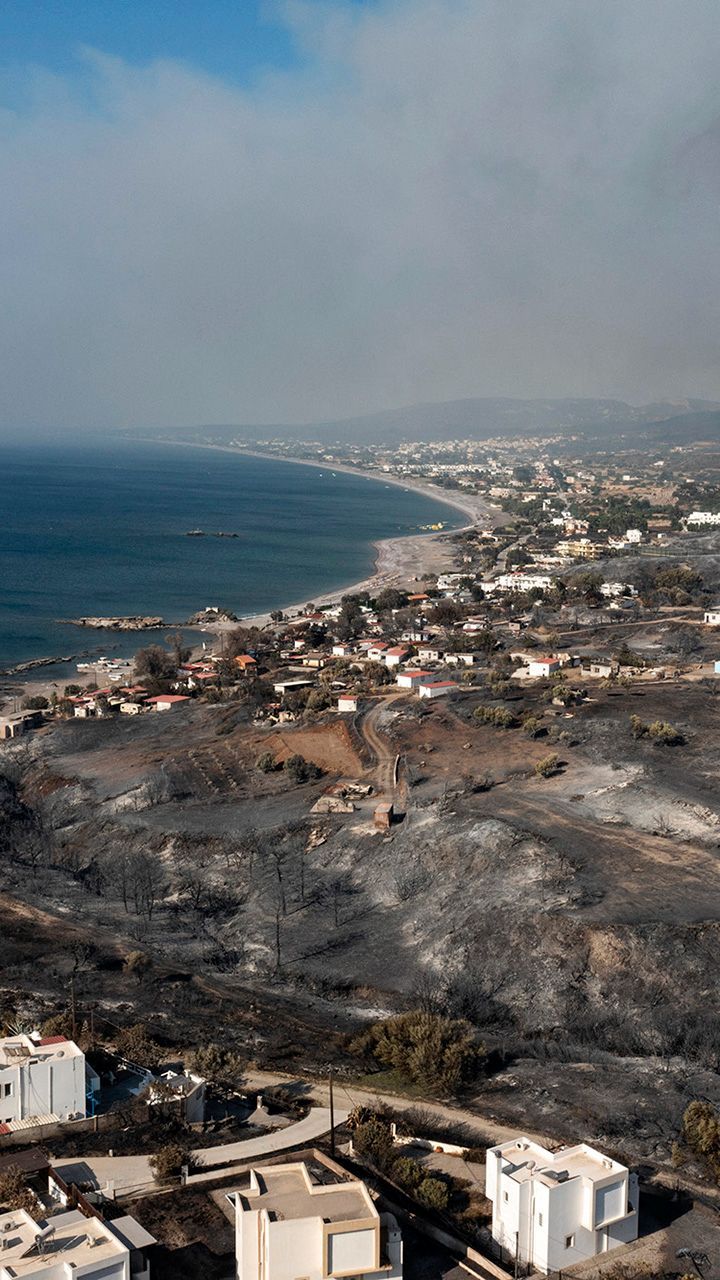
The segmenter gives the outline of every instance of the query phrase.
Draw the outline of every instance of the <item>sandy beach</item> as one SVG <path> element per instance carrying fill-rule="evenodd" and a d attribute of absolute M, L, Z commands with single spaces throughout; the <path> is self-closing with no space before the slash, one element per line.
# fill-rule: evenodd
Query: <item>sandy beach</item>
<path fill-rule="evenodd" d="M 407 478 L 337 463 L 303 459 L 226 445 L 216 445 L 172 440 L 168 444 L 219 451 L 312 467 L 328 472 L 341 472 L 365 478 L 374 482 L 416 491 L 469 516 L 468 523 L 442 532 L 414 534 L 379 540 L 374 543 L 376 554 L 374 572 L 362 581 L 341 586 L 312 600 L 316 606 L 334 605 L 345 595 L 368 592 L 373 596 L 386 587 L 417 589 L 425 575 L 441 573 L 453 567 L 452 535 L 480 526 L 497 526 L 509 519 L 502 511 L 478 496 L 444 488 L 415 478 Z M 239 620 L 242 625 L 262 628 L 271 625 L 270 612 L 243 616 Z M 290 616 L 304 610 L 307 600 L 276 605 L 277 609 Z M 207 631 L 218 633 L 232 629 L 237 623 L 221 622 L 207 627 Z"/>
<path fill-rule="evenodd" d="M 444 531 L 413 534 L 378 540 L 373 544 L 376 552 L 373 574 L 358 582 L 341 585 L 329 592 L 315 597 L 312 602 L 319 607 L 335 604 L 345 595 L 368 592 L 373 596 L 386 587 L 418 590 L 425 575 L 438 574 L 453 567 L 454 557 L 453 534 L 476 527 L 501 524 L 509 518 L 500 510 L 477 496 L 443 488 L 414 478 L 405 478 L 340 464 L 284 456 L 228 446 L 174 440 L 162 442 L 192 448 L 210 449 L 317 468 L 331 472 L 341 471 L 387 485 L 420 492 L 440 503 L 462 512 L 468 519 L 467 524 Z M 61 683 L 40 671 L 12 679 L 12 697 L 38 693 L 49 696 Z M 238 626 L 265 628 L 271 625 L 270 612 L 241 616 L 237 622 L 222 621 L 197 628 L 198 637 L 203 635 L 209 639 Z M 309 600 L 303 599 L 290 602 L 278 602 L 275 608 L 290 616 L 301 613 Z M 138 648 L 158 640 L 152 634 L 138 632 Z M 68 663 L 67 681 L 78 679 L 73 663 Z M 200 638 L 195 653 L 202 653 Z"/>

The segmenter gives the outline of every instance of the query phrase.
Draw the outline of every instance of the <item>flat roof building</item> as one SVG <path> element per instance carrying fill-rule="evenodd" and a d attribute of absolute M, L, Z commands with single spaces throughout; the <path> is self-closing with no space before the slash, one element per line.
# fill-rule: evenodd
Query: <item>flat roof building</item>
<path fill-rule="evenodd" d="M 0 1039 L 0 1131 L 9 1132 L 43 1123 L 86 1117 L 88 1087 L 84 1054 L 74 1042 L 61 1036 L 43 1038 L 21 1034 Z"/>
<path fill-rule="evenodd" d="M 638 1238 L 638 1180 L 627 1168 L 584 1143 L 552 1152 L 524 1137 L 489 1149 L 486 1158 L 486 1195 L 493 1205 L 492 1236 L 501 1251 L 544 1273 L 558 1271 Z"/>
<path fill-rule="evenodd" d="M 96 1217 L 87 1217 L 80 1211 L 68 1211 L 36 1223 L 26 1210 L 13 1210 L 0 1214 L 0 1280 L 73 1280 L 81 1277 L 85 1280 L 149 1280 L 150 1269 L 146 1251 L 156 1241 L 132 1217 L 121 1218 L 109 1224 Z"/>
<path fill-rule="evenodd" d="M 389 1214 L 380 1215 L 363 1181 L 317 1183 L 306 1163 L 297 1163 L 250 1170 L 248 1188 L 235 1192 L 237 1280 L 289 1280 L 297 1276 L 307 1280 L 352 1276 L 356 1280 L 402 1280 L 402 1238 L 395 1219 Z"/>

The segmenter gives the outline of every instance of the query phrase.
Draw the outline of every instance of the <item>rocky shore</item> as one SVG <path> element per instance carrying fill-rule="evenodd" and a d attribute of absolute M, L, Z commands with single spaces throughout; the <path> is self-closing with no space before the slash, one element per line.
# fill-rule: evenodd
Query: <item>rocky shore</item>
<path fill-rule="evenodd" d="M 168 625 L 162 617 L 154 616 L 100 617 L 87 616 L 76 619 L 62 619 L 63 623 L 80 627 L 118 631 L 140 631 L 161 628 Z"/>

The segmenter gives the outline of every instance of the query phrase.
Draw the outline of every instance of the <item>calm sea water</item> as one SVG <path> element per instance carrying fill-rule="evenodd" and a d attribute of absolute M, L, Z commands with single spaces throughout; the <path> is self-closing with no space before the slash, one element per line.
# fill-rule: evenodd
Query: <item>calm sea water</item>
<path fill-rule="evenodd" d="M 0 462 L 0 669 L 36 657 L 72 654 L 91 648 L 114 654 L 131 654 L 138 646 L 138 635 L 124 636 L 63 626 L 58 620 L 87 615 L 156 614 L 177 623 L 207 605 L 224 605 L 241 616 L 305 600 L 366 577 L 373 567 L 373 540 L 415 532 L 420 525 L 440 520 L 459 526 L 463 517 L 448 507 L 410 491 L 342 473 L 207 450 L 125 442 L 100 447 L 68 448 L 4 448 Z M 237 532 L 238 539 L 188 538 L 185 532 L 194 528 Z"/>

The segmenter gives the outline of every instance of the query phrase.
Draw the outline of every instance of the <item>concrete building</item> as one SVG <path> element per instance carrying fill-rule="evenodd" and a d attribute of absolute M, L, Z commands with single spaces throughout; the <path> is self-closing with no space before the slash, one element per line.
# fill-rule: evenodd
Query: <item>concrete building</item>
<path fill-rule="evenodd" d="M 151 697 L 147 699 L 146 705 L 158 712 L 163 712 L 175 710 L 181 705 L 191 701 L 187 695 L 170 694 Z"/>
<path fill-rule="evenodd" d="M 509 591 L 527 592 L 533 590 L 547 591 L 552 588 L 554 579 L 549 575 L 545 575 L 518 570 L 499 575 L 495 581 L 495 587 Z"/>
<path fill-rule="evenodd" d="M 431 678 L 431 672 L 422 670 L 410 670 L 399 673 L 396 677 L 396 683 L 398 687 L 412 689 Z"/>
<path fill-rule="evenodd" d="M 400 646 L 394 646 L 387 649 L 385 653 L 385 664 L 390 668 L 401 665 L 409 655 L 409 651 L 406 647 Z"/>
<path fill-rule="evenodd" d="M 704 612 L 703 620 L 705 624 L 713 626 L 720 626 L 720 606 L 716 605 Z"/>
<path fill-rule="evenodd" d="M 46 719 L 42 711 L 24 710 L 0 717 L 0 739 L 5 740 L 16 738 L 42 725 Z"/>
<path fill-rule="evenodd" d="M 358 698 L 354 695 L 342 695 L 338 697 L 337 704 L 338 713 L 348 712 L 353 713 L 358 710 Z"/>
<path fill-rule="evenodd" d="M 562 665 L 558 657 L 542 657 L 544 658 L 531 659 L 527 665 L 527 673 L 529 677 L 534 678 L 548 677 L 561 669 Z"/>
<path fill-rule="evenodd" d="M 306 1164 L 300 1163 L 250 1170 L 248 1188 L 235 1193 L 237 1280 L 325 1280 L 348 1276 L 356 1280 L 402 1280 L 402 1235 L 392 1214 L 379 1214 L 363 1182 L 357 1180 L 319 1184 L 313 1180 Z"/>
<path fill-rule="evenodd" d="M 170 1070 L 161 1074 L 149 1088 L 148 1105 L 177 1112 L 187 1124 L 200 1124 L 205 1120 L 206 1079 L 190 1071 L 175 1072 Z"/>
<path fill-rule="evenodd" d="M 74 1042 L 61 1036 L 43 1038 L 22 1034 L 0 1039 L 0 1126 L 4 1126 L 6 1132 L 29 1127 L 42 1122 L 46 1123 L 86 1117 L 87 1111 L 87 1087 L 85 1056 Z"/>
<path fill-rule="evenodd" d="M 720 513 L 715 513 L 707 511 L 693 511 L 687 516 L 687 525 L 696 525 L 715 526 L 720 525 Z"/>
<path fill-rule="evenodd" d="M 425 681 L 417 684 L 417 691 L 420 698 L 432 699 L 440 697 L 446 696 L 459 687 L 454 681 Z"/>
<path fill-rule="evenodd" d="M 87 1217 L 78 1210 L 68 1211 L 36 1223 L 26 1210 L 14 1210 L 0 1214 L 0 1280 L 140 1280 L 150 1280 L 148 1250 L 156 1243 L 154 1238 L 132 1217 L 122 1217 L 108 1223 L 95 1216 Z"/>
<path fill-rule="evenodd" d="M 513 1258 L 544 1273 L 558 1271 L 638 1238 L 638 1180 L 627 1168 L 583 1143 L 553 1153 L 524 1137 L 489 1149 L 486 1158 L 486 1195 L 493 1205 L 492 1236 L 497 1245 Z"/>

